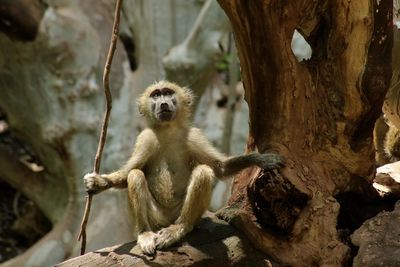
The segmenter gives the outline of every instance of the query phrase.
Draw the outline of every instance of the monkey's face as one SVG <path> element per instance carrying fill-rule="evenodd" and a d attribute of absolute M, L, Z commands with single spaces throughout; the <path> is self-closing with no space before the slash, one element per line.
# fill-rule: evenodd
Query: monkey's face
<path fill-rule="evenodd" d="M 190 119 L 190 109 L 193 97 L 192 93 L 188 88 L 177 86 L 179 85 L 166 81 L 159 81 L 149 86 L 143 93 L 138 100 L 139 113 L 144 115 L 150 127 L 154 127 L 163 125 L 168 126 L 175 125 L 180 127 L 183 126 L 187 126 Z"/>
<path fill-rule="evenodd" d="M 166 88 L 155 89 L 151 92 L 150 97 L 150 110 L 154 117 L 156 119 L 161 122 L 166 122 L 174 120 L 176 116 L 178 109 L 176 96 L 175 91 L 169 88 L 165 87 Z"/>

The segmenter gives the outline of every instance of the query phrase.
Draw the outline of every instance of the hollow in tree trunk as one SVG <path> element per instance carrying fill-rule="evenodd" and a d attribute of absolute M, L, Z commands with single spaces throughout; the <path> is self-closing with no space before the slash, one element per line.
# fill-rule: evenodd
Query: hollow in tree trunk
<path fill-rule="evenodd" d="M 280 262 L 293 266 L 341 266 L 349 260 L 350 248 L 341 239 L 336 227 L 340 206 L 334 196 L 341 193 L 351 191 L 370 196 L 370 181 L 374 176 L 375 168 L 372 132 L 375 120 L 380 115 L 383 100 L 390 82 L 391 72 L 392 22 L 392 1 L 350 1 L 344 0 L 322 1 L 277 1 L 273 0 L 253 1 L 250 5 L 246 1 L 232 0 L 218 0 L 231 22 L 241 64 L 241 72 L 250 111 L 250 131 L 247 150 L 276 151 L 286 158 L 286 167 L 279 172 L 261 173 L 259 169 L 247 170 L 235 178 L 230 206 L 219 214 L 243 230 L 257 247 Z M 291 40 L 295 29 L 301 33 L 313 49 L 311 60 L 298 62 L 291 49 Z"/>

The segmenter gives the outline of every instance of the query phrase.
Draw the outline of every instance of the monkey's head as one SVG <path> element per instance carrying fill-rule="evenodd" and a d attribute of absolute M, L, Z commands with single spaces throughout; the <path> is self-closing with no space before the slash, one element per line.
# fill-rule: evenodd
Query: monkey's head
<path fill-rule="evenodd" d="M 161 125 L 166 125 L 187 123 L 187 121 L 190 117 L 190 107 L 192 102 L 193 96 L 192 92 L 189 89 L 181 87 L 176 84 L 166 81 L 161 81 L 153 84 L 147 88 L 138 100 L 139 112 L 145 116 L 150 126 Z"/>

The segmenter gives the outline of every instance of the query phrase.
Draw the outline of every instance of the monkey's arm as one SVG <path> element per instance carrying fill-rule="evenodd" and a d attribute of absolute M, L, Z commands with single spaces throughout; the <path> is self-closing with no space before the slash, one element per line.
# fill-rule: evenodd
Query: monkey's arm
<path fill-rule="evenodd" d="M 272 153 L 268 153 L 262 154 L 255 152 L 245 155 L 237 156 L 229 158 L 215 149 L 210 143 L 200 130 L 196 128 L 192 128 L 189 134 L 189 147 L 196 160 L 202 164 L 206 164 L 212 168 L 219 179 L 231 176 L 248 167 L 255 166 L 268 170 L 284 166 L 284 161 L 280 155 Z"/>
<path fill-rule="evenodd" d="M 192 128 L 189 132 L 188 139 L 188 145 L 190 152 L 194 157 L 197 162 L 210 166 L 214 171 L 219 178 L 222 173 L 223 162 L 229 158 L 227 156 L 219 152 L 208 140 L 204 135 L 200 129 L 196 128 Z"/>
<path fill-rule="evenodd" d="M 138 135 L 134 149 L 132 154 L 130 158 L 126 164 L 119 170 L 108 174 L 99 174 L 89 173 L 84 176 L 84 181 L 87 192 L 92 193 L 98 193 L 112 187 L 119 188 L 125 188 L 127 185 L 127 177 L 129 173 L 132 169 L 142 169 L 145 165 L 148 160 L 155 152 L 158 146 L 158 142 L 156 137 L 154 133 L 150 129 L 146 129 Z"/>

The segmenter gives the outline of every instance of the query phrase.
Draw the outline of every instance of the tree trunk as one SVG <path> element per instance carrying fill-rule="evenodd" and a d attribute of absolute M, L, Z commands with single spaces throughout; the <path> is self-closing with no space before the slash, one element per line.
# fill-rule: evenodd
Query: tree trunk
<path fill-rule="evenodd" d="M 221 47 L 223 37 L 226 37 L 229 30 L 229 22 L 226 16 L 219 6 L 217 2 L 213 0 L 206 0 L 192 28 L 183 42 L 169 50 L 167 55 L 163 59 L 163 64 L 166 74 L 167 80 L 173 81 L 183 86 L 189 86 L 195 94 L 196 98 L 194 104 L 194 110 L 196 110 L 198 101 L 212 81 L 212 77 L 216 75 L 216 71 L 215 64 L 220 61 L 223 55 Z"/>
<path fill-rule="evenodd" d="M 15 142 L 27 147 L 33 160 L 41 166 L 42 171 L 34 171 L 22 163 L 20 152 L 6 144 L 1 124 L 0 127 L 0 178 L 34 201 L 53 224 L 52 230 L 24 253 L 0 266 L 40 266 L 54 264 L 68 257 L 78 255 L 80 244 L 76 239 L 83 210 L 85 195 L 82 177 L 92 169 L 104 107 L 104 96 L 102 88 L 102 76 L 105 58 L 109 43 L 114 10 L 115 0 L 95 1 L 19 0 L 15 1 L 0 1 L 0 124 L 7 122 L 8 132 Z M 113 98 L 113 107 L 105 149 L 100 172 L 108 172 L 121 166 L 129 156 L 138 128 L 136 99 L 143 89 L 155 80 L 162 79 L 165 75 L 161 60 L 168 50 L 185 39 L 203 5 L 202 1 L 171 0 L 167 1 L 141 0 L 124 1 L 121 25 L 121 34 L 111 69 L 110 82 Z M 128 213 L 125 192 L 109 191 L 94 197 L 87 230 L 87 251 L 134 239 Z M 218 15 L 227 26 L 227 20 L 220 9 L 211 12 L 213 20 L 206 25 L 214 30 L 202 29 L 199 40 L 215 48 L 217 41 L 207 42 L 212 36 L 221 36 Z M 204 65 L 214 57 L 203 60 Z"/>
<path fill-rule="evenodd" d="M 340 207 L 334 196 L 351 190 L 360 193 L 370 193 L 370 180 L 374 177 L 374 151 L 372 143 L 372 131 L 376 118 L 380 115 L 383 99 L 390 82 L 391 72 L 392 22 L 392 1 L 346 1 L 342 0 L 328 1 L 279 1 L 273 0 L 255 1 L 250 5 L 244 1 L 234 0 L 218 0 L 232 23 L 242 69 L 242 77 L 250 110 L 250 132 L 247 150 L 276 151 L 286 158 L 286 168 L 279 172 L 263 173 L 258 169 L 252 169 L 244 172 L 235 179 L 230 207 L 220 214 L 243 230 L 257 247 L 280 262 L 294 266 L 341 266 L 349 260 L 350 250 L 340 238 L 336 225 Z M 291 41 L 295 28 L 303 35 L 312 48 L 312 57 L 309 61 L 298 62 L 291 49 Z"/>
<path fill-rule="evenodd" d="M 23 164 L 17 150 L 3 142 L 4 134 L 0 138 L 0 178 L 4 180 L 34 201 L 53 224 L 52 230 L 24 253 L 2 264 L 2 266 L 39 266 L 55 264 L 72 254 L 76 255 L 80 245 L 76 239 L 83 210 L 85 193 L 82 178 L 85 172 L 91 171 L 98 141 L 99 127 L 103 115 L 104 99 L 101 81 L 105 58 L 110 37 L 114 2 L 82 1 L 48 1 L 49 5 L 45 11 L 38 30 L 36 38 L 32 42 L 24 43 L 13 40 L 3 34 L 0 35 L 0 110 L 5 117 L 9 127 L 9 134 L 15 142 L 24 144 L 32 158 L 42 167 L 41 171 L 28 168 Z M 120 146 L 106 146 L 105 156 L 102 166 L 105 170 L 114 168 L 129 155 L 131 143 L 135 137 L 130 135 L 134 124 L 129 115 L 133 113 L 130 104 L 132 100 L 128 96 L 131 89 L 127 85 L 129 74 L 124 68 L 124 62 L 128 59 L 120 43 L 113 62 L 111 78 L 115 107 L 112 116 L 121 118 L 121 122 L 110 124 L 109 138 Z M 89 250 L 115 242 L 128 241 L 129 225 L 124 218 L 123 207 L 126 203 L 126 198 L 113 192 L 95 197 L 93 211 L 90 217 L 91 223 L 98 219 L 101 223 L 88 225 Z M 105 205 L 121 207 L 121 210 L 108 208 L 106 213 L 99 208 Z M 106 236 L 95 232 L 112 232 L 105 229 L 121 229 Z M 110 216 L 115 220 L 107 220 Z"/>

